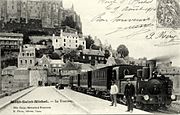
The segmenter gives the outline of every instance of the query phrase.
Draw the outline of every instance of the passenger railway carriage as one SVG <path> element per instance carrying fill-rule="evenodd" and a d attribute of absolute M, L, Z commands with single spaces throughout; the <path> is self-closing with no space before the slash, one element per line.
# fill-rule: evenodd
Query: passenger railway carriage
<path fill-rule="evenodd" d="M 91 71 L 81 73 L 70 77 L 70 82 L 69 82 L 72 89 L 81 92 L 85 93 L 99 97 L 106 99 L 110 99 L 110 96 L 109 92 L 111 84 L 111 80 L 115 80 L 116 83 L 119 89 L 117 100 L 119 102 L 124 102 L 123 100 L 125 85 L 127 84 L 126 80 L 130 78 L 135 87 L 135 103 L 137 108 L 140 108 L 151 107 L 155 109 L 158 109 L 158 107 L 167 105 L 171 103 L 171 101 L 175 100 L 176 98 L 172 93 L 173 84 L 171 80 L 167 77 L 163 76 L 153 76 L 153 74 L 152 74 L 155 69 L 156 62 L 153 60 L 149 61 L 149 62 L 147 67 L 138 66 L 130 65 L 121 65 L 109 66 Z"/>

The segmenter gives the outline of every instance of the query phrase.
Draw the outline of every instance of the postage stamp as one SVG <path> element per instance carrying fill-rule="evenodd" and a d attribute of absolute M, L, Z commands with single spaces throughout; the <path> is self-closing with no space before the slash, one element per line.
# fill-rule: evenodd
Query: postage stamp
<path fill-rule="evenodd" d="M 180 26 L 180 6 L 179 4 L 180 0 L 157 0 L 157 15 L 156 13 L 157 17 L 157 27 L 162 28 L 179 28 Z"/>

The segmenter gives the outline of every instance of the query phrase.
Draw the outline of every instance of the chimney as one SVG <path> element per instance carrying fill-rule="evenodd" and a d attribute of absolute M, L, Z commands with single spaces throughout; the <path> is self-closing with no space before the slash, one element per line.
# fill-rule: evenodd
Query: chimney
<path fill-rule="evenodd" d="M 63 31 L 61 28 L 60 33 L 60 37 L 62 37 Z"/>
<path fill-rule="evenodd" d="M 23 47 L 22 49 L 23 45 L 21 45 L 19 46 L 20 50 L 19 52 L 21 53 L 23 49 Z"/>
<path fill-rule="evenodd" d="M 76 30 L 75 34 L 78 35 L 78 32 Z"/>

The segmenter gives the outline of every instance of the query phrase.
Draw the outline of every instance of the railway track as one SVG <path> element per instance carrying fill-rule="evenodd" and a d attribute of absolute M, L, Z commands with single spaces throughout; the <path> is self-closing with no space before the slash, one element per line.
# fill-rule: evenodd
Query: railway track
<path fill-rule="evenodd" d="M 158 113 L 171 114 L 179 114 L 179 112 L 174 110 L 168 109 L 167 110 L 163 109 L 158 109 L 155 113 L 154 111 L 155 114 Z"/>
<path fill-rule="evenodd" d="M 180 114 L 180 103 L 172 103 L 171 105 L 166 108 L 161 108 L 156 111 L 148 111 L 153 113 L 156 114 Z"/>

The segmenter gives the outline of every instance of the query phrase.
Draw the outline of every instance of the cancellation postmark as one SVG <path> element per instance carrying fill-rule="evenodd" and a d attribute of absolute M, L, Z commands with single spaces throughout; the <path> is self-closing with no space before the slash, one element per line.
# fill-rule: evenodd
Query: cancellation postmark
<path fill-rule="evenodd" d="M 157 0 L 157 27 L 160 28 L 180 28 L 180 0 Z"/>

